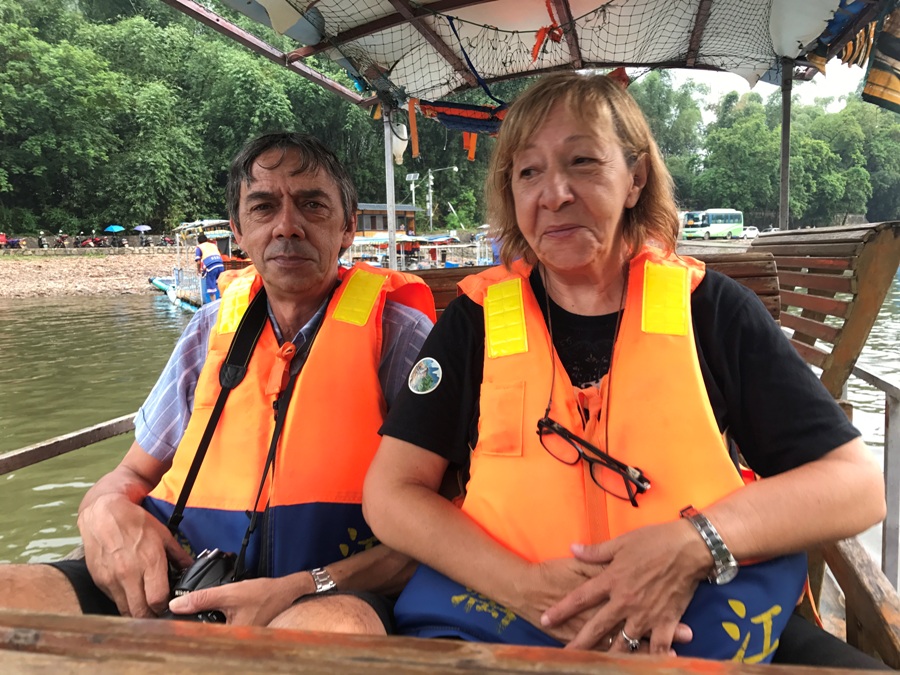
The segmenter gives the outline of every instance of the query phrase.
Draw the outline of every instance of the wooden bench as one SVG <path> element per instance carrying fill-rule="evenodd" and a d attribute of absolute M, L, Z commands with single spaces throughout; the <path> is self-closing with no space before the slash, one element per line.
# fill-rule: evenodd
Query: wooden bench
<path fill-rule="evenodd" d="M 734 278 L 757 294 L 775 319 L 794 331 L 792 342 L 807 362 L 823 369 L 823 381 L 837 399 L 869 334 L 900 261 L 900 222 L 848 228 L 825 228 L 761 236 L 745 254 L 692 254 L 713 269 Z M 846 599 L 846 640 L 866 652 L 880 657 L 891 667 L 900 669 L 900 597 L 855 537 L 809 553 L 811 587 L 816 604 L 820 600 L 826 562 L 831 569 Z M 457 295 L 456 283 L 464 277 L 485 268 L 430 269 L 417 272 L 432 288 L 438 313 Z M 814 338 L 828 338 L 833 348 L 829 353 L 816 345 Z M 805 612 L 812 619 L 808 603 Z M 798 307 L 806 314 L 796 315 Z"/>
<path fill-rule="evenodd" d="M 790 331 L 789 339 L 807 363 L 821 370 L 821 381 L 852 418 L 852 410 L 843 397 L 846 384 L 873 327 L 900 263 L 900 222 L 885 222 L 844 227 L 827 227 L 762 234 L 752 242 L 751 250 L 769 252 L 775 256 L 780 289 L 782 325 Z M 900 668 L 900 606 L 894 589 L 855 538 L 810 553 L 810 579 L 814 597 L 819 600 L 826 562 L 846 595 L 847 641 L 870 653 L 876 653 L 893 668 Z"/>
<path fill-rule="evenodd" d="M 781 324 L 791 331 L 791 342 L 807 362 L 821 370 L 821 381 L 835 398 L 841 399 L 845 385 L 864 346 L 900 263 L 900 222 L 886 222 L 856 226 L 807 229 L 763 234 L 753 241 L 750 250 L 768 252 L 774 255 L 777 268 L 782 309 Z"/>

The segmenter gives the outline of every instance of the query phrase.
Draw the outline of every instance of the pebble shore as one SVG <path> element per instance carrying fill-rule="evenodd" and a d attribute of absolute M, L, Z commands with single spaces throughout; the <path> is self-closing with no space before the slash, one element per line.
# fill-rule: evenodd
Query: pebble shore
<path fill-rule="evenodd" d="M 168 251 L 101 251 L 84 254 L 43 254 L 39 251 L 4 251 L 0 258 L 0 298 L 21 298 L 59 296 L 135 294 L 160 293 L 149 282 L 149 277 L 162 276 L 171 276 L 176 260 L 176 253 Z"/>

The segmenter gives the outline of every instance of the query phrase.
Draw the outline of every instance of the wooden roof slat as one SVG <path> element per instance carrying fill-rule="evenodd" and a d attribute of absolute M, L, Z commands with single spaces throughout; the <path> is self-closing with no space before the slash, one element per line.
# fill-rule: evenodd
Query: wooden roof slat
<path fill-rule="evenodd" d="M 290 59 L 300 59 L 308 57 L 342 44 L 356 40 L 406 23 L 408 19 L 398 11 L 392 14 L 381 17 L 370 22 L 353 27 L 317 44 L 298 48 L 290 53 Z M 419 18 L 475 5 L 488 3 L 493 0 L 439 0 L 427 5 L 408 8 L 414 18 Z"/>
<path fill-rule="evenodd" d="M 469 68 L 463 61 L 421 17 L 416 15 L 406 0 L 389 0 L 390 3 L 404 19 L 418 31 L 425 39 L 453 68 L 465 81 L 470 88 L 478 86 L 477 80 Z"/>
<path fill-rule="evenodd" d="M 564 27 L 564 34 L 572 59 L 573 67 L 580 70 L 583 66 L 583 60 L 573 17 L 571 11 L 568 0 L 552 0 L 552 5 L 556 12 L 560 25 Z"/>
<path fill-rule="evenodd" d="M 279 65 L 283 66 L 344 99 L 358 105 L 363 104 L 366 100 L 362 96 L 312 69 L 300 63 L 293 62 L 288 54 L 284 53 L 229 21 L 191 0 L 161 0 L 166 4 L 233 40 Z"/>
<path fill-rule="evenodd" d="M 685 60 L 685 65 L 689 68 L 694 66 L 699 55 L 699 51 L 706 25 L 710 15 L 712 0 L 701 0 L 698 6 L 697 12 L 689 42 L 688 51 Z"/>
<path fill-rule="evenodd" d="M 860 12 L 850 26 L 844 29 L 841 37 L 828 46 L 826 61 L 838 55 L 850 41 L 854 39 L 859 32 L 870 23 L 877 19 L 882 7 L 875 1 L 871 0 L 868 7 Z"/>

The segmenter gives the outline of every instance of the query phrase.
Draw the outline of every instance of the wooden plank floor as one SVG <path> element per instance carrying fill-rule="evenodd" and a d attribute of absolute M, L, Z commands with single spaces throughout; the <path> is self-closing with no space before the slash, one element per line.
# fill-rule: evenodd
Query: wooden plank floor
<path fill-rule="evenodd" d="M 507 675 L 545 673 L 631 675 L 661 674 L 672 675 L 788 675 L 838 675 L 839 670 L 790 667 L 755 666 L 650 656 L 616 657 L 590 652 L 477 644 L 458 641 L 348 636 L 158 620 L 138 620 L 101 617 L 72 617 L 0 610 L 0 670 L 4 673 L 77 674 L 170 675 L 184 673 L 292 673 L 338 675 L 402 673 L 412 675 L 464 673 L 503 673 Z"/>

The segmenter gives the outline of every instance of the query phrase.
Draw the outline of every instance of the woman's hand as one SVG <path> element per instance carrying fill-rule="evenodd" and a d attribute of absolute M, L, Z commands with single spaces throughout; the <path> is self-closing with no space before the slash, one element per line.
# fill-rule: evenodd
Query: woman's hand
<path fill-rule="evenodd" d="M 575 637 L 568 642 L 567 648 L 589 649 L 603 646 L 613 632 L 618 636 L 622 630 L 634 639 L 650 638 L 650 653 L 669 655 L 673 641 L 690 641 L 689 628 L 678 623 L 691 599 L 699 581 L 705 577 L 712 565 L 711 554 L 690 523 L 682 520 L 638 529 L 601 544 L 589 546 L 573 545 L 573 552 L 578 560 L 605 566 L 604 571 L 581 584 L 543 614 L 540 625 L 546 631 L 570 626 L 569 622 L 591 609 L 594 613 L 581 627 Z M 629 649 L 624 639 L 615 637 L 610 649 L 628 653 Z"/>
<path fill-rule="evenodd" d="M 567 643 L 575 637 L 591 617 L 593 608 L 589 608 L 566 617 L 557 624 L 550 627 L 542 626 L 541 619 L 543 613 L 603 571 L 605 566 L 572 558 L 550 560 L 528 565 L 524 575 L 517 585 L 518 601 L 508 607 L 516 614 L 561 642 Z"/>

